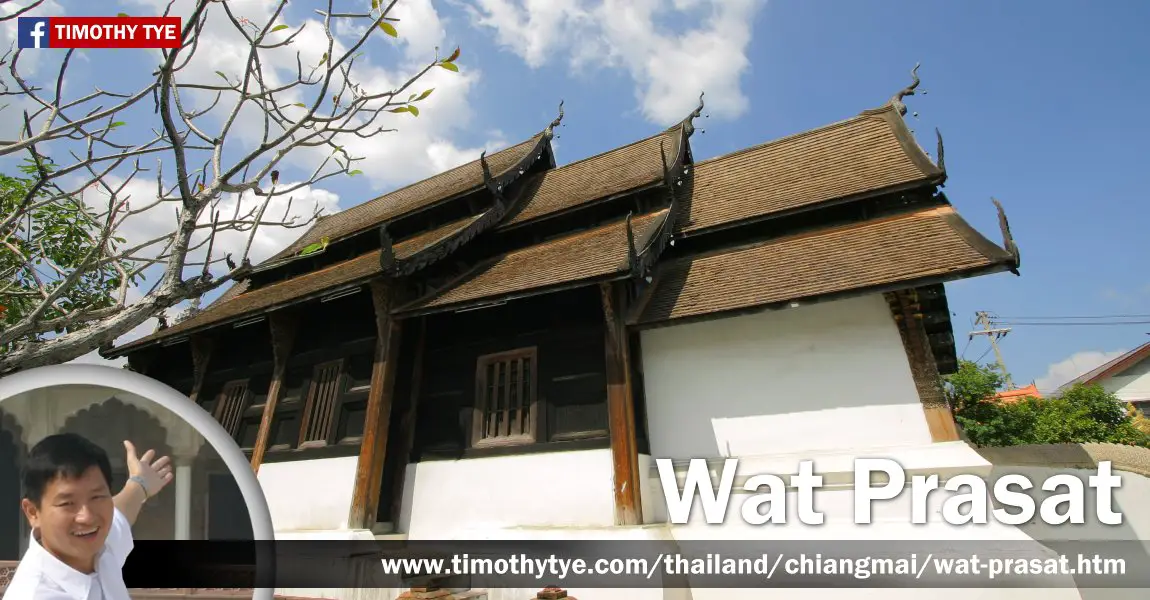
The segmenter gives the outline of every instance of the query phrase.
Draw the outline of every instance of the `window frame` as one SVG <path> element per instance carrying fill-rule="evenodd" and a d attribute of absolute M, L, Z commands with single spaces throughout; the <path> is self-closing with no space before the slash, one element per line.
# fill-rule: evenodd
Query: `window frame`
<path fill-rule="evenodd" d="M 481 355 L 476 358 L 475 392 L 473 400 L 469 447 L 473 449 L 521 446 L 539 443 L 542 428 L 547 424 L 543 414 L 545 403 L 538 395 L 538 346 L 528 346 L 510 350 Z M 524 405 L 521 393 L 517 410 L 521 412 L 525 407 L 529 412 L 528 418 L 522 421 L 522 428 L 528 432 L 492 437 L 484 437 L 484 432 L 487 426 L 485 415 L 487 408 L 487 367 L 493 364 L 508 363 L 516 359 L 530 359 L 530 384 L 526 390 L 530 395 L 530 402 Z M 523 390 L 521 370 L 519 389 Z M 510 409 L 504 408 L 505 415 Z"/>
<path fill-rule="evenodd" d="M 347 379 L 344 367 L 345 359 L 341 357 L 313 364 L 309 378 L 307 396 L 301 409 L 301 418 L 298 441 L 296 445 L 296 449 L 321 448 L 333 445 L 339 411 L 346 391 Z M 326 411 L 320 412 L 321 406 L 317 406 L 317 396 L 321 383 L 318 375 L 323 370 L 333 366 L 337 374 L 333 383 L 335 387 L 334 396 L 330 401 Z M 308 430 L 317 420 L 321 423 L 328 423 L 319 439 L 307 440 Z"/>

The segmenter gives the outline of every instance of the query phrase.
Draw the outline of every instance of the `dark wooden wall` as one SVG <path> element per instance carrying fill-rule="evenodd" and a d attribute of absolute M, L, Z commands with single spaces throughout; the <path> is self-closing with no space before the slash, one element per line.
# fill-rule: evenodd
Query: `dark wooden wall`
<path fill-rule="evenodd" d="M 428 316 L 414 459 L 421 460 L 560 449 L 576 447 L 606 447 L 608 439 L 606 401 L 604 321 L 598 290 L 592 287 L 579 290 L 556 293 L 481 310 Z M 473 409 L 476 399 L 477 362 L 481 356 L 529 347 L 536 348 L 536 394 L 543 419 L 534 444 L 502 448 L 471 448 Z"/>

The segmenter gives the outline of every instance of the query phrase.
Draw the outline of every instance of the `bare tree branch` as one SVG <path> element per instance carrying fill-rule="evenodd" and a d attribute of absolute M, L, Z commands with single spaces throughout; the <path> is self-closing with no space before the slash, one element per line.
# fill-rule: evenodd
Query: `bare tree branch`
<path fill-rule="evenodd" d="M 435 66 L 456 67 L 440 57 L 419 69 L 397 89 L 373 92 L 356 79 L 353 68 L 367 41 L 379 31 L 395 32 L 385 22 L 398 0 L 364 13 L 333 11 L 333 0 L 318 12 L 325 42 L 322 59 L 308 66 L 300 49 L 287 56 L 309 23 L 293 28 L 281 22 L 288 0 L 277 0 L 258 24 L 226 2 L 197 0 L 185 16 L 180 47 L 160 50 L 158 64 L 145 84 L 132 91 L 86 90 L 70 98 L 65 89 L 74 52 L 65 52 L 45 83 L 21 71 L 21 50 L 0 55 L 0 96 L 21 100 L 22 117 L 0 143 L 0 156 L 24 155 L 25 180 L 7 179 L 0 219 L 0 247 L 4 316 L 0 324 L 0 373 L 71 360 L 108 344 L 170 308 L 247 276 L 258 232 L 269 227 L 288 229 L 310 226 L 320 214 L 320 209 L 292 212 L 301 192 L 327 179 L 352 173 L 357 160 L 343 148 L 343 137 L 365 138 L 397 130 L 375 123 L 385 112 L 419 114 L 414 104 L 426 96 L 397 100 Z M 239 73 L 216 72 L 221 80 L 205 80 L 195 56 L 228 32 L 245 46 Z M 285 180 L 278 174 L 300 161 L 284 162 L 289 155 L 301 153 L 319 164 Z M 340 20 L 368 25 L 346 45 L 333 32 Z M 59 252 L 60 239 L 46 237 L 44 223 L 64 223 L 69 252 Z M 41 0 L 0 21 L 35 12 Z M 156 158 L 155 168 L 142 167 L 140 157 Z M 171 15 L 174 0 L 163 11 Z"/>

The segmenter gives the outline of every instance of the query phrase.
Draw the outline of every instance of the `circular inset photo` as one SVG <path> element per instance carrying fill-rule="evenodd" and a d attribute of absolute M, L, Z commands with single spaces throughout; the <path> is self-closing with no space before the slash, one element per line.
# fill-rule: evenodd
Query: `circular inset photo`
<path fill-rule="evenodd" d="M 23 371 L 0 380 L 0 594 L 6 595 L 37 580 L 54 582 L 64 588 L 89 582 L 114 587 L 123 586 L 122 578 L 104 581 L 109 571 L 117 574 L 138 541 L 197 541 L 273 540 L 272 525 L 266 500 L 245 455 L 230 434 L 209 414 L 171 387 L 132 371 L 99 365 L 66 364 Z M 116 568 L 103 568 L 103 561 L 118 562 Z"/>

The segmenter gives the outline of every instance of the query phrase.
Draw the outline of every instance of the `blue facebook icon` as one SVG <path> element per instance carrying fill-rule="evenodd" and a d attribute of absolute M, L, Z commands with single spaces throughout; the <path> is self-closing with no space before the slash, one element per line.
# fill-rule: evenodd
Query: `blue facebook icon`
<path fill-rule="evenodd" d="M 18 17 L 18 44 L 20 48 L 48 48 L 50 44 L 49 25 L 49 19 L 44 17 Z"/>

